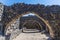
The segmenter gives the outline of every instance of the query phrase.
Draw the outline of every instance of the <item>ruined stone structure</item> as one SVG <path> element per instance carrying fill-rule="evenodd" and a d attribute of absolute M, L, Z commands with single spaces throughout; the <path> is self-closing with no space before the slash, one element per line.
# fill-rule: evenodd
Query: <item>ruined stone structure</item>
<path fill-rule="evenodd" d="M 0 34 L 2 34 L 3 25 L 1 21 L 2 21 L 2 17 L 4 8 L 3 4 L 0 3 Z"/>
<path fill-rule="evenodd" d="M 41 22 L 43 22 L 46 26 L 45 27 L 47 27 L 49 29 L 49 33 L 50 35 L 53 39 L 59 40 L 60 39 L 60 25 L 59 24 L 60 24 L 60 21 L 59 21 L 60 20 L 60 6 L 57 5 L 52 5 L 52 6 L 44 6 L 44 5 L 36 4 L 36 5 L 33 5 L 33 4 L 24 4 L 24 3 L 18 3 L 10 6 L 6 6 L 6 5 L 4 5 L 4 11 L 3 10 L 2 21 L 1 22 L 3 23 L 3 29 L 2 30 L 3 30 L 3 32 L 5 35 L 11 34 L 11 32 L 13 32 L 13 29 L 17 30 L 16 29 L 19 29 L 18 26 L 14 26 L 14 27 L 16 27 L 16 29 L 15 28 L 10 28 L 13 27 L 13 26 L 10 25 L 15 25 L 14 23 L 15 23 L 15 22 L 17 19 L 20 19 L 23 15 L 31 13 L 35 14 L 41 20 Z M 12 29 L 12 31 L 10 32 L 11 29 Z M 10 33 L 8 33 L 9 31 Z M 19 24 L 17 23 L 19 25 Z"/>
<path fill-rule="evenodd" d="M 20 29 L 26 27 L 28 29 L 38 29 L 39 31 L 43 31 L 44 30 L 49 31 L 46 29 L 48 28 L 44 26 L 46 26 L 39 18 L 34 15 L 35 16 L 31 16 L 21 17 L 20 20 L 20 28 L 19 26 Z"/>

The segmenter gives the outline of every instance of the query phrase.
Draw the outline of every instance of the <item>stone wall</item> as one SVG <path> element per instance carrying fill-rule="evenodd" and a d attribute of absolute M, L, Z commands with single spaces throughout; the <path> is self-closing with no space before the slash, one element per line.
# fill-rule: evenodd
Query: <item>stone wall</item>
<path fill-rule="evenodd" d="M 3 4 L 0 4 L 0 21 L 1 21 L 4 9 L 4 8 Z"/>
<path fill-rule="evenodd" d="M 32 4 L 24 4 L 24 3 L 18 3 L 11 6 L 6 6 L 6 5 L 4 6 L 4 13 L 3 14 L 4 16 L 3 16 L 2 21 L 5 24 L 5 26 L 10 23 L 9 22 L 11 22 L 13 18 L 13 19 L 17 17 L 17 15 L 20 15 L 24 13 L 26 14 L 26 12 L 33 12 L 37 14 L 49 22 L 49 25 L 51 25 L 51 28 L 54 29 L 52 31 L 54 31 L 54 36 L 55 38 L 59 38 L 60 37 L 60 25 L 59 24 L 60 24 L 60 21 L 59 21 L 60 20 L 60 6 L 59 5 L 45 6 L 45 5 L 40 5 L 40 4 L 32 5 Z M 52 22 L 54 22 L 52 23 Z M 58 24 L 56 25 L 56 24 Z M 53 25 L 52 24 L 53 24 Z M 55 25 L 55 26 L 54 26 Z M 59 30 L 59 31 L 58 30 Z"/>

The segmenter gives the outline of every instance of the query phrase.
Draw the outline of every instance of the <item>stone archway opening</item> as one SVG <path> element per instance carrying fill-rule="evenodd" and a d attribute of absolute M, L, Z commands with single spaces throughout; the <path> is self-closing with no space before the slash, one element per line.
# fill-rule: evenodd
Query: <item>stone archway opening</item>
<path fill-rule="evenodd" d="M 48 27 L 46 25 L 41 19 L 38 18 L 35 13 L 27 13 L 27 14 L 24 14 L 21 17 L 23 17 L 23 20 L 25 20 L 24 18 L 26 17 L 26 22 L 25 21 L 23 21 L 22 25 L 23 24 L 21 28 L 23 29 L 23 31 L 26 31 L 26 30 L 32 30 L 33 29 L 34 30 L 35 29 L 37 32 L 45 31 L 44 32 L 48 32 L 49 33 L 49 30 Z M 35 19 L 32 18 L 35 16 Z M 21 20 L 21 18 L 20 19 Z M 36 21 L 36 20 L 38 20 Z M 38 29 L 36 30 L 36 29 Z M 37 18 L 36 17 L 37 17 Z M 37 18 L 38 18 L 38 19 Z M 33 21 L 32 20 L 33 20 Z M 34 21 L 35 20 L 35 21 Z M 21 23 L 20 24 L 21 24 Z M 38 31 L 37 30 L 38 30 Z"/>
<path fill-rule="evenodd" d="M 42 22 L 47 26 L 43 26 L 48 29 L 46 30 L 48 30 L 51 37 L 53 38 L 54 36 L 54 32 L 51 30 L 53 30 L 51 26 L 49 25 L 48 21 L 41 17 L 39 14 L 35 13 L 32 12 L 34 14 L 42 21 L 40 22 Z M 17 19 L 22 17 L 23 15 L 31 13 L 31 12 L 26 12 L 28 13 L 24 13 L 16 16 L 16 18 L 15 18 L 10 22 L 8 22 L 10 23 L 6 25 L 6 27 L 10 26 L 11 23 L 15 23 L 13 22 L 17 20 Z M 20 24 L 21 24 L 21 23 L 20 22 Z M 20 25 L 20 27 L 21 27 L 21 26 Z M 6 31 L 6 30 L 5 29 L 5 31 Z"/>
<path fill-rule="evenodd" d="M 30 32 L 28 31 L 33 32 L 38 32 L 42 31 L 42 26 L 40 25 L 41 24 L 33 20 L 30 20 L 26 22 L 22 25 L 23 30 L 21 31 L 25 32 L 23 31 L 27 31 Z"/>
<path fill-rule="evenodd" d="M 24 22 L 22 23 L 22 29 L 24 33 L 24 31 L 29 31 L 32 32 L 33 31 L 33 32 L 39 32 L 41 30 L 42 27 L 40 27 L 40 23 L 33 20 L 38 20 L 37 17 L 35 16 L 35 14 L 32 13 L 29 13 L 22 16 L 22 18 L 20 20 L 22 20 Z M 39 27 L 40 27 L 40 28 Z"/>

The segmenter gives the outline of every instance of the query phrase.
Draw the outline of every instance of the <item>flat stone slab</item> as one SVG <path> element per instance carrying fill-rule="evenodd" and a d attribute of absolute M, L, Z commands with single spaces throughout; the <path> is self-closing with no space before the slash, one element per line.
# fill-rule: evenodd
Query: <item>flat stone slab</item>
<path fill-rule="evenodd" d="M 33 29 L 23 29 L 23 32 L 39 32 L 41 30 Z"/>

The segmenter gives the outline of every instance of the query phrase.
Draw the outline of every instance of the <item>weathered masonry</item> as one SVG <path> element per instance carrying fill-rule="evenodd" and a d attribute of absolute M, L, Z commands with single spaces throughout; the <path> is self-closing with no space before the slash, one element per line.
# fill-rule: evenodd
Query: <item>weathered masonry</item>
<path fill-rule="evenodd" d="M 12 27 L 11 24 L 13 24 L 14 26 L 15 21 L 23 16 L 23 15 L 31 13 L 35 14 L 46 26 L 49 30 L 50 36 L 54 39 L 59 40 L 60 38 L 60 24 L 59 26 L 60 22 L 59 19 L 60 21 L 60 6 L 56 5 L 48 6 L 46 6 L 38 4 L 34 5 L 36 4 L 26 4 L 22 3 L 19 3 L 9 6 L 4 5 L 4 9 L 1 21 L 3 24 L 3 28 L 2 29 L 4 34 L 7 35 L 8 35 L 8 32 L 7 31 L 11 30 L 8 28 Z M 2 6 L 2 8 L 3 8 L 3 7 Z M 18 25 L 19 25 L 19 24 L 18 23 Z M 11 32 L 10 33 L 11 35 Z"/>
<path fill-rule="evenodd" d="M 3 10 L 4 8 L 3 4 L 0 3 L 0 34 L 4 34 L 2 33 L 3 29 L 3 25 L 1 21 L 2 21 Z"/>

